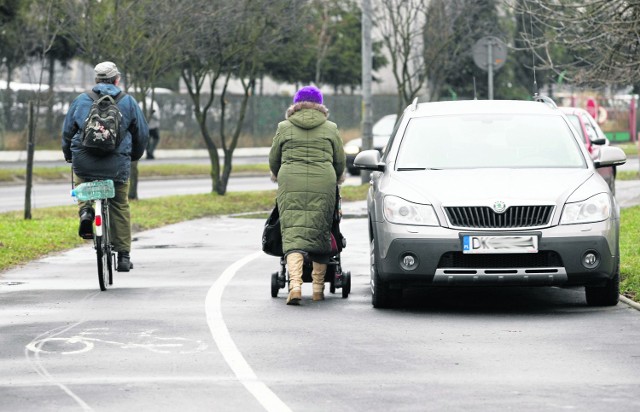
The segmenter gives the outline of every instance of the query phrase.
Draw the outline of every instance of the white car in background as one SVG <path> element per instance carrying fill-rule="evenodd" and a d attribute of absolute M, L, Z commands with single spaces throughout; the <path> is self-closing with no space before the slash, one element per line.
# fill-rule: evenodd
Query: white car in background
<path fill-rule="evenodd" d="M 373 149 L 378 150 L 381 154 L 387 143 L 395 125 L 397 115 L 392 114 L 381 117 L 372 127 L 373 141 Z M 355 175 L 360 175 L 360 169 L 353 167 L 353 162 L 358 153 L 362 152 L 362 138 L 356 138 L 346 143 L 344 147 L 346 158 L 347 169 L 350 174 Z"/>

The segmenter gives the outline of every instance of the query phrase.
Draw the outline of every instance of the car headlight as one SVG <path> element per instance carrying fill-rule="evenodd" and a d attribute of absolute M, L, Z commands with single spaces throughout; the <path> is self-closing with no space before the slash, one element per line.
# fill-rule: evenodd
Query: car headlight
<path fill-rule="evenodd" d="M 360 148 L 358 146 L 352 145 L 345 145 L 344 148 L 345 153 L 351 155 L 355 155 L 359 153 L 360 152 Z"/>
<path fill-rule="evenodd" d="M 384 199 L 384 215 L 387 221 L 398 224 L 429 226 L 439 226 L 439 222 L 434 209 L 431 205 L 413 203 L 395 196 L 386 196 Z"/>
<path fill-rule="evenodd" d="M 607 193 L 601 193 L 581 202 L 571 203 L 565 204 L 560 224 L 574 224 L 589 223 L 601 221 L 608 219 L 610 216 L 612 207 L 610 198 Z"/>

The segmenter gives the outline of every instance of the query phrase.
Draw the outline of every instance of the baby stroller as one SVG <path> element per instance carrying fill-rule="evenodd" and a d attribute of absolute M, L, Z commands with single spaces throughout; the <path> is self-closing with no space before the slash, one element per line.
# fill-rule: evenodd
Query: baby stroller
<path fill-rule="evenodd" d="M 325 283 L 330 282 L 330 293 L 335 293 L 337 289 L 341 289 L 343 298 L 347 298 L 350 292 L 351 286 L 351 274 L 349 271 L 343 272 L 341 264 L 340 253 L 346 246 L 346 240 L 340 231 L 339 225 L 342 215 L 339 188 L 336 186 L 336 201 L 331 232 L 332 254 L 327 265 L 327 270 L 325 276 Z M 271 274 L 271 296 L 274 298 L 278 296 L 279 289 L 283 289 L 289 282 L 289 274 L 287 270 L 285 258 L 281 255 L 280 260 L 280 270 Z M 302 277 L 303 283 L 311 283 L 312 262 L 305 258 Z"/>

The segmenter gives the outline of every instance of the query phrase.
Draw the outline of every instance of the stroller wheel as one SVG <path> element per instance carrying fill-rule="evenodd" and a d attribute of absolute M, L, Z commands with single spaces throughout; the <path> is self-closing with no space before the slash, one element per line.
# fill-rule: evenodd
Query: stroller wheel
<path fill-rule="evenodd" d="M 333 278 L 330 282 L 330 289 L 329 287 L 330 293 L 334 294 L 336 290 L 335 283 L 334 279 Z"/>
<path fill-rule="evenodd" d="M 351 275 L 350 271 L 346 271 L 347 272 L 343 272 L 342 277 L 343 275 L 342 298 L 347 298 L 350 292 L 351 286 Z"/>
<path fill-rule="evenodd" d="M 274 299 L 278 296 L 279 288 L 280 290 L 278 279 L 278 272 L 274 272 L 271 276 L 271 295 Z"/>

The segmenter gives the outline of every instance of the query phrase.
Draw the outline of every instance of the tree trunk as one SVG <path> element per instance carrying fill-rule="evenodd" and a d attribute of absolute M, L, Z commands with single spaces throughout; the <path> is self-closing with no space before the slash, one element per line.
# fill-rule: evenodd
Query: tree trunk
<path fill-rule="evenodd" d="M 28 137 L 27 148 L 27 166 L 26 173 L 25 196 L 25 200 L 24 219 L 29 221 L 32 217 L 31 210 L 31 198 L 33 174 L 33 168 L 35 145 L 35 110 L 33 101 L 29 101 Z"/>
<path fill-rule="evenodd" d="M 57 134 L 52 132 L 55 130 L 54 123 L 53 108 L 54 90 L 53 90 L 55 82 L 54 78 L 55 74 L 55 59 L 50 56 L 48 63 L 49 64 L 48 71 L 48 77 L 49 75 L 48 84 L 49 88 L 47 94 L 47 110 L 45 122 L 46 129 L 51 135 L 52 139 L 56 139 L 58 138 Z"/>
<path fill-rule="evenodd" d="M 206 127 L 206 118 L 203 116 L 197 116 L 200 129 L 208 151 L 211 167 L 212 191 L 221 195 L 224 195 L 226 191 L 226 184 L 221 185 L 220 172 L 219 155 L 216 147 Z"/>
<path fill-rule="evenodd" d="M 12 79 L 12 67 L 9 65 L 7 65 L 7 86 L 5 94 L 4 110 L 5 122 L 5 131 L 13 130 L 12 114 L 11 110 L 13 106 L 12 98 L 13 92 L 10 86 Z"/>

